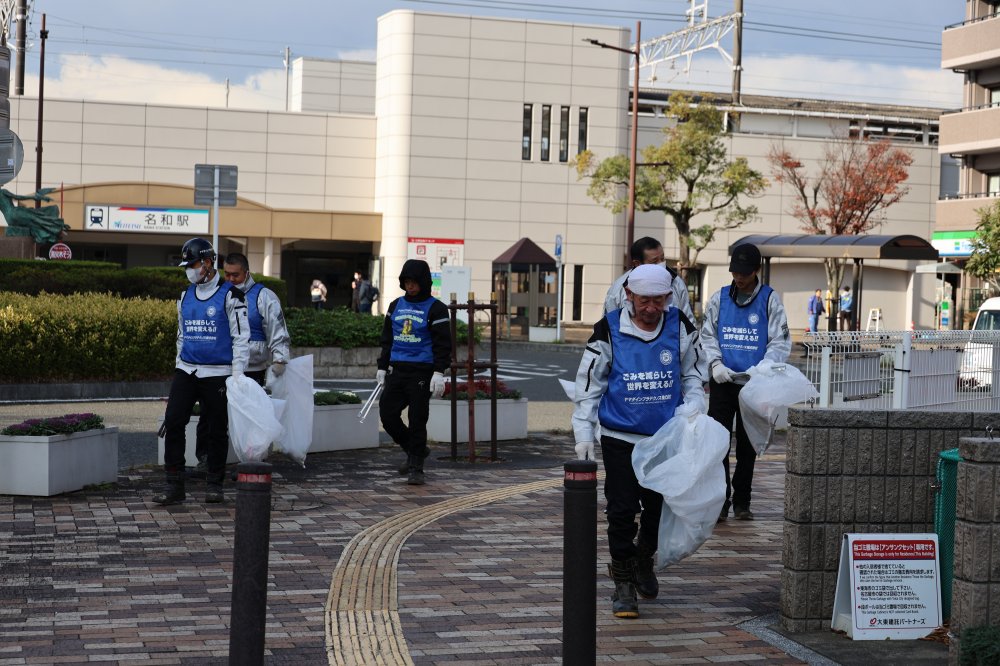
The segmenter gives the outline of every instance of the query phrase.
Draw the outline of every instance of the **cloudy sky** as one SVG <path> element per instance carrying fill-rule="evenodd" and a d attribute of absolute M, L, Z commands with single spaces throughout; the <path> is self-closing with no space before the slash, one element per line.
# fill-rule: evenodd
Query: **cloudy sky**
<path fill-rule="evenodd" d="M 250 0 L 31 0 L 25 88 L 28 95 L 37 95 L 41 16 L 47 14 L 45 97 L 217 106 L 228 102 L 234 108 L 280 109 L 285 105 L 284 49 L 289 47 L 293 58 L 299 56 L 374 61 L 377 17 L 394 9 L 509 17 L 632 27 L 641 20 L 643 41 L 684 27 L 688 0 L 481 0 L 289 0 L 268 3 Z M 940 40 L 944 26 L 962 21 L 965 3 L 960 0 L 840 0 L 835 3 L 794 0 L 745 0 L 743 92 L 940 107 L 960 107 L 961 76 L 940 68 Z M 707 52 L 696 55 L 687 73 L 680 60 L 675 67 L 659 65 L 654 83 L 645 69 L 640 85 L 729 91 L 731 72 L 719 54 Z M 708 1 L 710 17 L 733 11 L 733 0 Z M 722 45 L 731 50 L 731 36 Z"/>

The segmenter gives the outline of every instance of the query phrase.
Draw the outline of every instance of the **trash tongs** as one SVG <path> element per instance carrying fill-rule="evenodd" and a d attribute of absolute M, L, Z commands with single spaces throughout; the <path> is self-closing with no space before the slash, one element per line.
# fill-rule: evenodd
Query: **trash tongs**
<path fill-rule="evenodd" d="M 359 422 L 364 423 L 372 408 L 377 402 L 384 388 L 384 384 L 379 383 L 376 387 L 359 412 Z"/>

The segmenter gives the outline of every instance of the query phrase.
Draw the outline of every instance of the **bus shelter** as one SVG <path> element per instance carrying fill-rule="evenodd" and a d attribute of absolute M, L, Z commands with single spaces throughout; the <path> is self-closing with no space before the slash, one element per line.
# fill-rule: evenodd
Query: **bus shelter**
<path fill-rule="evenodd" d="M 851 282 L 854 295 L 851 330 L 859 330 L 863 296 L 863 272 L 865 260 L 924 260 L 939 261 L 938 250 L 923 238 L 913 235 L 831 235 L 797 234 L 793 235 L 748 235 L 730 244 L 728 251 L 731 257 L 734 248 L 744 243 L 753 243 L 760 251 L 763 263 L 760 276 L 763 283 L 769 283 L 770 273 L 770 262 L 772 258 L 833 258 L 853 261 Z M 834 306 L 829 314 L 830 320 L 834 321 L 836 310 Z"/>

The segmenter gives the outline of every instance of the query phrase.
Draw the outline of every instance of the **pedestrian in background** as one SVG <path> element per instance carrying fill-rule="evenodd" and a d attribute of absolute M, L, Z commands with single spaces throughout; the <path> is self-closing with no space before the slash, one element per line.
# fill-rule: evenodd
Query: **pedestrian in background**
<path fill-rule="evenodd" d="M 355 273 L 355 279 L 358 285 L 358 312 L 371 315 L 372 306 L 374 299 L 374 288 L 363 272 L 359 271 Z"/>
<path fill-rule="evenodd" d="M 733 434 L 735 421 L 736 447 L 736 469 L 730 478 L 728 450 L 723 462 L 727 481 L 726 498 L 718 520 L 726 521 L 730 506 L 737 520 L 754 520 L 751 508 L 752 483 L 756 452 L 749 441 L 740 412 L 738 396 L 747 379 L 746 372 L 765 358 L 777 363 L 785 363 L 792 348 L 785 311 L 778 293 L 757 278 L 762 256 L 755 245 L 745 242 L 734 249 L 729 268 L 733 279 L 732 284 L 717 291 L 709 300 L 701 332 L 701 339 L 711 372 L 708 413 Z M 815 298 L 821 298 L 818 289 Z"/>
<path fill-rule="evenodd" d="M 844 286 L 840 297 L 839 308 L 840 310 L 839 315 L 840 331 L 847 331 L 853 329 L 852 322 L 853 295 L 849 286 Z"/>
<path fill-rule="evenodd" d="M 824 314 L 826 310 L 823 301 L 821 289 L 816 289 L 814 295 L 809 300 L 807 307 L 807 311 L 809 318 L 809 331 L 816 333 L 818 332 L 820 316 Z"/>
<path fill-rule="evenodd" d="M 310 289 L 310 296 L 312 304 L 316 310 L 322 310 L 327 296 L 327 287 L 318 279 L 313 279 Z"/>
<path fill-rule="evenodd" d="M 451 342 L 450 319 L 447 306 L 431 295 L 432 278 L 429 266 L 425 261 L 412 259 L 405 262 L 399 276 L 399 286 L 406 293 L 389 304 L 384 321 L 376 381 L 384 387 L 379 403 L 380 417 L 385 430 L 408 456 L 398 472 L 408 476 L 407 484 L 421 485 L 425 484 L 424 459 L 429 455 L 426 426 L 429 415 L 430 397 L 442 398 L 445 388 L 444 371 L 451 366 Z M 401 413 L 407 409 L 407 423 L 402 422 Z"/>
<path fill-rule="evenodd" d="M 593 459 L 596 427 L 600 423 L 602 456 L 606 473 L 604 486 L 607 503 L 608 543 L 611 559 L 609 572 L 615 584 L 611 608 L 616 618 L 635 618 L 639 617 L 637 594 L 648 600 L 657 598 L 659 587 L 652 561 L 657 548 L 662 495 L 640 486 L 631 462 L 634 444 L 653 434 L 672 417 L 681 402 L 695 406 L 697 413 L 705 414 L 704 388 L 707 368 L 696 327 L 680 309 L 671 306 L 674 278 L 662 264 L 644 264 L 632 269 L 626 289 L 629 307 L 607 313 L 594 327 L 577 372 L 572 422 L 578 458 Z"/>
<path fill-rule="evenodd" d="M 216 253 L 210 242 L 198 237 L 186 242 L 182 249 L 180 266 L 185 268 L 190 285 L 177 302 L 178 323 L 176 367 L 171 385 L 164 422 L 165 450 L 164 454 L 165 488 L 153 501 L 162 505 L 177 504 L 185 500 L 185 432 L 195 401 L 201 404 L 200 419 L 207 423 L 207 470 L 208 488 L 204 502 L 217 504 L 223 501 L 223 482 L 228 446 L 228 410 L 225 379 L 242 375 L 248 363 L 249 327 L 244 293 L 223 279 L 215 267 Z"/>

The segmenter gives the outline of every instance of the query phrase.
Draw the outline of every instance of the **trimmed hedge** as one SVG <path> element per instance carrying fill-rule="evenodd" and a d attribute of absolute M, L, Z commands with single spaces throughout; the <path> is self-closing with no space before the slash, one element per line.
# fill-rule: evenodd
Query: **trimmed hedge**
<path fill-rule="evenodd" d="M 293 308 L 285 311 L 286 321 L 289 331 L 292 347 L 338 347 L 347 349 L 358 347 L 380 347 L 380 339 L 385 317 L 355 313 L 344 307 L 327 310 L 316 310 L 312 308 Z M 458 344 L 466 344 L 468 327 L 464 322 L 457 321 L 456 335 Z M 473 332 L 476 343 L 480 342 L 481 332 L 477 327 Z"/>
<path fill-rule="evenodd" d="M 124 269 L 117 263 L 89 261 L 48 261 L 13 259 L 0 259 L 0 290 L 30 295 L 49 294 L 105 293 L 127 298 L 143 297 L 164 300 L 176 301 L 189 284 L 183 270 L 178 267 L 139 267 Z M 254 280 L 273 290 L 284 305 L 287 298 L 287 285 L 284 280 L 252 273 Z"/>
<path fill-rule="evenodd" d="M 36 296 L 0 292 L 0 350 L 0 381 L 9 382 L 97 381 L 108 380 L 126 381 L 162 379 L 170 375 L 174 366 L 177 328 L 176 302 L 147 299 L 124 299 L 105 294 L 42 295 Z"/>

